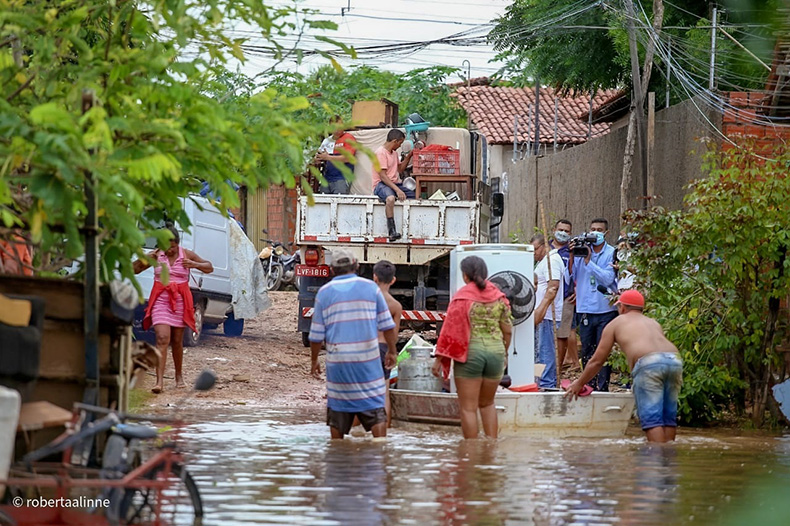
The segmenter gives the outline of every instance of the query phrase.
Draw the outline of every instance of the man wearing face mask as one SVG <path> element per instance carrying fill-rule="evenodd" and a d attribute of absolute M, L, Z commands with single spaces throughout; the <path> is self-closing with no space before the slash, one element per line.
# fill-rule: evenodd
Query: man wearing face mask
<path fill-rule="evenodd" d="M 579 360 L 575 330 L 576 326 L 575 321 L 575 285 L 569 281 L 565 281 L 561 323 L 557 332 L 558 354 L 560 368 L 566 360 L 566 354 L 573 368 L 579 368 Z M 571 238 L 572 224 L 568 219 L 561 219 L 555 223 L 555 230 L 550 244 L 550 248 L 557 251 L 563 262 L 564 268 L 568 267 L 570 256 L 569 242 Z"/>
<path fill-rule="evenodd" d="M 580 331 L 582 367 L 586 367 L 587 363 L 593 355 L 601 337 L 604 327 L 617 316 L 617 310 L 598 289 L 599 285 L 611 290 L 615 285 L 616 274 L 613 265 L 615 248 L 605 242 L 605 236 L 608 232 L 608 220 L 601 218 L 591 220 L 589 231 L 597 237 L 592 247 L 586 246 L 587 256 L 576 256 L 569 259 L 566 277 L 576 283 L 576 321 Z M 590 384 L 597 391 L 607 391 L 612 367 L 606 364 Z M 572 252 L 576 245 L 572 241 L 568 247 Z"/>

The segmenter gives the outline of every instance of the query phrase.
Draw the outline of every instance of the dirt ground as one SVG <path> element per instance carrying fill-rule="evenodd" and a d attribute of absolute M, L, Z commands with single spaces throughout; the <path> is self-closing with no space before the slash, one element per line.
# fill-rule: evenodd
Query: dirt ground
<path fill-rule="evenodd" d="M 211 368 L 217 375 L 216 388 L 204 393 L 197 393 L 186 401 L 181 402 L 189 390 L 175 388 L 172 356 L 168 356 L 164 393 L 148 396 L 156 378 L 150 373 L 139 388 L 138 397 L 144 399 L 144 408 L 163 409 L 183 402 L 192 408 L 241 405 L 276 407 L 290 407 L 323 406 L 325 402 L 325 383 L 310 376 L 310 351 L 302 345 L 301 335 L 297 330 L 298 292 L 275 292 L 269 294 L 273 305 L 253 320 L 246 320 L 242 337 L 232 338 L 224 336 L 221 328 L 204 332 L 197 347 L 185 347 L 184 366 L 184 381 L 190 386 L 204 368 Z"/>

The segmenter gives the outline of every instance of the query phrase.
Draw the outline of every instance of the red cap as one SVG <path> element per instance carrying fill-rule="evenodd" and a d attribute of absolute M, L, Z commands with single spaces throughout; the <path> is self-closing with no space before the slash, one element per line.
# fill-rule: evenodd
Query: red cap
<path fill-rule="evenodd" d="M 645 307 L 645 301 L 643 295 L 638 291 L 634 289 L 629 289 L 620 294 L 617 303 L 629 306 L 640 307 Z"/>

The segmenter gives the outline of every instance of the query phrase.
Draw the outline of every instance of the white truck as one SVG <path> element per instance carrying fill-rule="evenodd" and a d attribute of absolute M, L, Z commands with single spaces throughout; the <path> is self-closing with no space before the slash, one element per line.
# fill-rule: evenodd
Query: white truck
<path fill-rule="evenodd" d="M 306 346 L 315 294 L 320 287 L 330 279 L 331 250 L 336 247 L 352 250 L 360 263 L 360 275 L 372 278 L 372 265 L 381 260 L 389 260 L 397 266 L 397 281 L 390 292 L 405 306 L 404 321 L 421 324 L 440 322 L 449 301 L 449 253 L 457 245 L 488 243 L 491 219 L 500 220 L 503 213 L 503 194 L 492 194 L 488 181 L 485 158 L 486 142 L 482 135 L 457 128 L 430 128 L 418 137 L 427 145 L 435 144 L 449 146 L 459 151 L 460 177 L 453 176 L 428 178 L 431 182 L 423 183 L 418 176 L 417 199 L 398 202 L 395 207 L 395 221 L 402 238 L 395 242 L 389 242 L 384 206 L 372 192 L 372 162 L 366 153 L 358 150 L 350 195 L 314 194 L 312 206 L 307 195 L 299 196 L 295 241 L 300 248 L 302 264 L 296 267 L 300 279 L 298 328 Z M 359 143 L 372 152 L 384 144 L 389 128 L 351 131 Z M 437 189 L 454 190 L 466 200 L 443 200 L 420 198 L 422 186 L 426 187 L 428 197 Z"/>

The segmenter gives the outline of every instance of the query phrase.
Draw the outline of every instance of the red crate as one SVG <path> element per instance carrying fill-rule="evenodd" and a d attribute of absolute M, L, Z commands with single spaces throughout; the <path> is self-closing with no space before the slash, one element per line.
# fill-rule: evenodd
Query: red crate
<path fill-rule="evenodd" d="M 430 145 L 422 149 L 414 151 L 413 160 L 413 175 L 460 175 L 460 151 L 449 146 L 437 145 Z"/>

